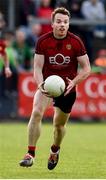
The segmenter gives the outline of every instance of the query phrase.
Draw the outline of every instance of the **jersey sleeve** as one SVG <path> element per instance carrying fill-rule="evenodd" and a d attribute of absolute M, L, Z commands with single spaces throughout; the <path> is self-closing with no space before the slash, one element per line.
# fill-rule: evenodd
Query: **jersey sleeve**
<path fill-rule="evenodd" d="M 4 42 L 5 41 L 0 41 L 0 53 L 3 57 L 4 56 L 6 52 L 5 51 L 6 46 Z"/>
<path fill-rule="evenodd" d="M 84 44 L 80 38 L 78 38 L 76 42 L 76 55 L 77 57 L 85 55 L 87 52 L 85 47 Z"/>
<path fill-rule="evenodd" d="M 45 55 L 44 54 L 45 48 L 44 47 L 44 43 L 39 39 L 36 45 L 35 52 L 37 54 Z"/>

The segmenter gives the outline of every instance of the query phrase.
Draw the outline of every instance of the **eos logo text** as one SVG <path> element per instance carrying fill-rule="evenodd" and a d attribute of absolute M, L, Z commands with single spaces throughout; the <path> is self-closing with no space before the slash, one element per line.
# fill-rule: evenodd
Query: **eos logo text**
<path fill-rule="evenodd" d="M 49 57 L 49 60 L 50 64 L 59 65 L 68 64 L 70 61 L 70 57 L 69 56 L 65 56 L 65 57 L 61 54 L 59 53 L 57 54 L 53 57 Z"/>

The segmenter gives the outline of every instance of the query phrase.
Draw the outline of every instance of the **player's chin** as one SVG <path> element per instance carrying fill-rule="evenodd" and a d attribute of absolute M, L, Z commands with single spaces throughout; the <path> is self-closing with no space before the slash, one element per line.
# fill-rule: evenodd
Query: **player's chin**
<path fill-rule="evenodd" d="M 59 35 L 61 36 L 65 36 L 66 35 L 65 31 L 60 31 Z"/>

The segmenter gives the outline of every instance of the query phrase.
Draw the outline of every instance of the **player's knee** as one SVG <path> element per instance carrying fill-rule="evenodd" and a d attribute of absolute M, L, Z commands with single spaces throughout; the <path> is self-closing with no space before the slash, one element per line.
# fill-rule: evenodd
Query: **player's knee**
<path fill-rule="evenodd" d="M 41 119 L 42 117 L 42 113 L 39 108 L 37 109 L 33 109 L 32 116 L 33 114 L 34 119 Z"/>

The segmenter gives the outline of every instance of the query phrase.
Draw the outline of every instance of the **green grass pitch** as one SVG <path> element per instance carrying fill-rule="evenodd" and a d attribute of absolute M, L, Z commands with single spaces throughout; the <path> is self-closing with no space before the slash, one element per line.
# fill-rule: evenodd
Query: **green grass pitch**
<path fill-rule="evenodd" d="M 106 123 L 88 124 L 67 123 L 67 132 L 65 137 L 61 146 L 60 160 L 57 166 L 54 170 L 50 171 L 47 168 L 47 161 L 49 153 L 51 142 L 52 144 L 53 135 L 52 131 L 53 131 L 51 124 L 44 124 L 43 122 L 42 129 L 42 133 L 40 138 L 38 144 L 36 155 L 36 159 L 34 165 L 30 168 L 24 168 L 19 166 L 19 162 L 25 153 L 27 148 L 27 123 L 0 123 L 0 178 L 3 179 L 82 179 L 86 179 L 90 178 L 95 179 L 102 179 L 102 178 L 106 179 Z"/>

